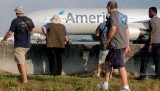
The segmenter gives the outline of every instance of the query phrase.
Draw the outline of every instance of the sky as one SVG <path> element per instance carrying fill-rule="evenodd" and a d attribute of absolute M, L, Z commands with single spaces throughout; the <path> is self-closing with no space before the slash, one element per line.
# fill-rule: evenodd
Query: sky
<path fill-rule="evenodd" d="M 4 36 L 6 32 L 7 32 L 10 26 L 11 21 L 16 17 L 14 10 L 16 7 L 17 6 L 23 6 L 26 11 L 26 14 L 37 11 L 49 9 L 60 8 L 106 8 L 107 2 L 110 0 L 0 0 L 0 21 L 1 19 L 0 28 L 1 26 L 0 33 L 0 37 Z M 153 6 L 159 8 L 160 8 L 160 0 L 115 0 L 118 4 L 118 8 L 144 8 L 148 9 L 148 8 Z"/>

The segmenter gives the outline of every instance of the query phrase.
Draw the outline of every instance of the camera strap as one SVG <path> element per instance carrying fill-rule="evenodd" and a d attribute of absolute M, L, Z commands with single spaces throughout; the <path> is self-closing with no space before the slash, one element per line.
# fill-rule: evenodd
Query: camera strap
<path fill-rule="evenodd" d="M 21 19 L 24 23 L 25 22 L 30 31 L 31 31 L 31 29 L 29 25 L 24 18 L 20 17 L 17 18 Z"/>

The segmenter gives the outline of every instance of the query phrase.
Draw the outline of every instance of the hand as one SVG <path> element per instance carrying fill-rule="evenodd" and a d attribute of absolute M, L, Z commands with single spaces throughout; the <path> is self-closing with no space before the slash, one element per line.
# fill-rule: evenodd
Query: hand
<path fill-rule="evenodd" d="M 125 51 L 126 54 L 129 54 L 131 50 L 130 49 L 129 45 L 128 45 Z"/>
<path fill-rule="evenodd" d="M 1 42 L 1 46 L 4 46 L 5 42 L 3 39 Z"/>
<path fill-rule="evenodd" d="M 67 43 L 68 44 L 72 44 L 69 40 Z"/>
<path fill-rule="evenodd" d="M 107 49 L 110 49 L 111 48 L 108 41 L 107 42 Z"/>
<path fill-rule="evenodd" d="M 149 45 L 148 50 L 149 54 L 152 50 L 152 45 Z"/>

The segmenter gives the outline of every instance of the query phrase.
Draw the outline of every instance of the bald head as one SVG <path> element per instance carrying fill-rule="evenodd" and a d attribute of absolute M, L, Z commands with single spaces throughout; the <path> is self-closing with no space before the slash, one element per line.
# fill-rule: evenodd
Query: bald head
<path fill-rule="evenodd" d="M 107 5 L 107 7 L 110 7 L 110 9 L 117 9 L 117 2 L 112 0 L 113 1 L 109 1 Z"/>

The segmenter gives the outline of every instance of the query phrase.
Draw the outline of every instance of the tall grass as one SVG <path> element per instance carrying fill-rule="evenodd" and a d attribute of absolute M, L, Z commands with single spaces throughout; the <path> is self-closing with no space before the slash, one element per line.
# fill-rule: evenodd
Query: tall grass
<path fill-rule="evenodd" d="M 103 82 L 104 80 L 104 78 L 97 79 L 94 77 L 90 77 L 82 78 L 74 76 L 56 76 L 40 75 L 28 75 L 28 81 L 30 81 L 26 84 L 22 84 L 18 82 L 19 77 L 17 74 L 13 74 L 4 72 L 0 72 L 0 91 L 104 91 L 104 89 L 101 89 L 97 87 L 97 84 Z M 141 81 L 133 79 L 132 75 L 128 80 L 129 80 L 129 86 L 132 91 L 160 91 L 160 80 L 146 79 L 148 80 Z M 119 77 L 114 76 L 113 79 L 110 80 L 109 85 L 109 91 L 120 91 L 120 90 L 122 87 L 122 83 Z"/>

